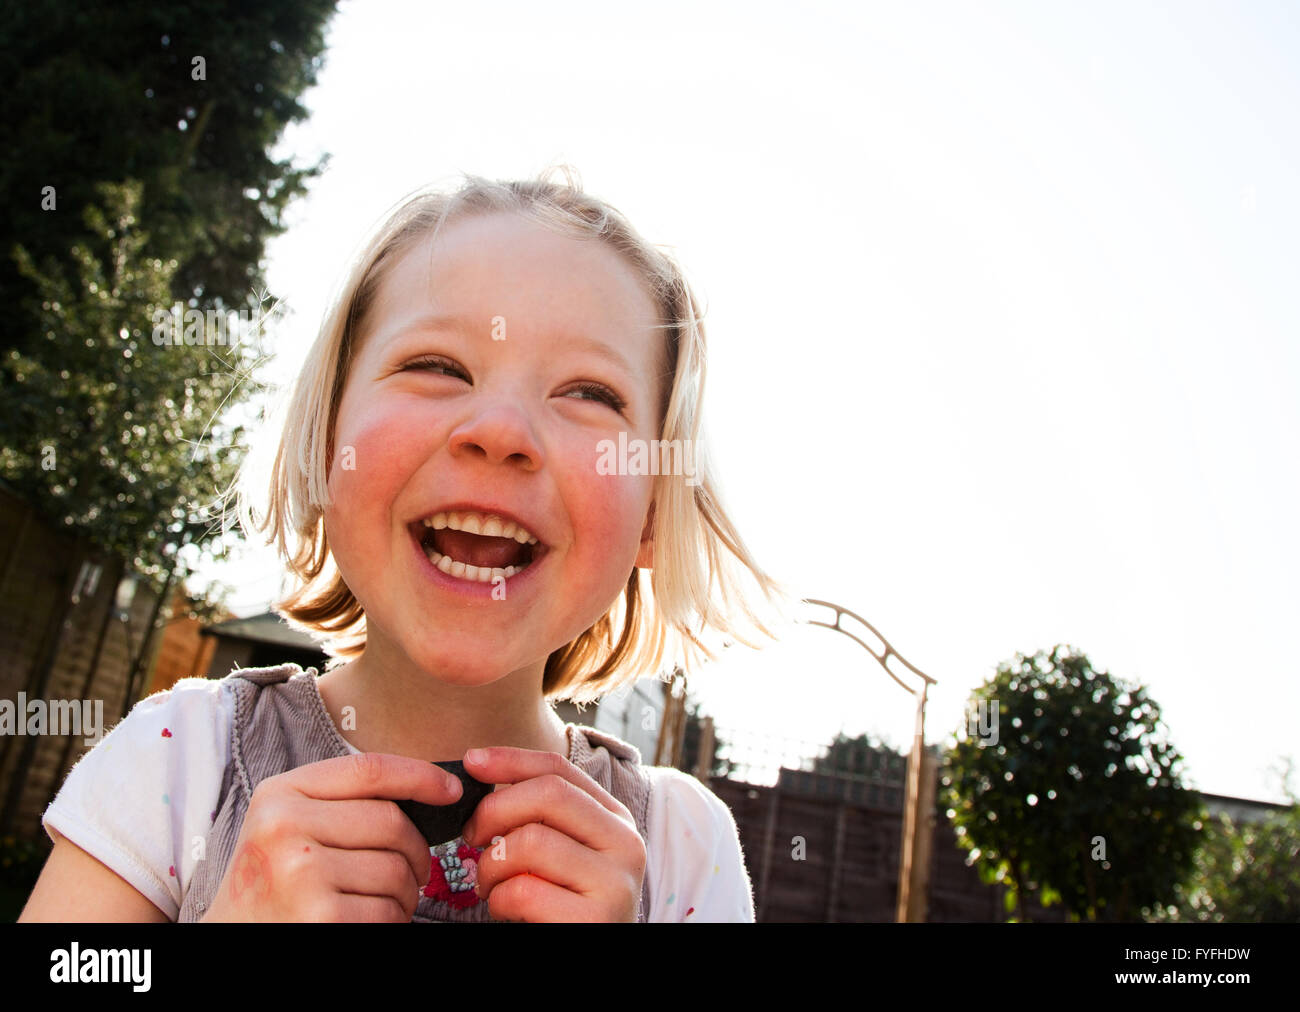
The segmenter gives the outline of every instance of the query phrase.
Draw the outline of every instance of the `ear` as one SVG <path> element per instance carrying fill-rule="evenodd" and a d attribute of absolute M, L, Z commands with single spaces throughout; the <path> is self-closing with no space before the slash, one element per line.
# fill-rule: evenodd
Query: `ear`
<path fill-rule="evenodd" d="M 655 514 L 655 505 L 652 501 L 643 530 L 639 549 L 635 564 L 637 568 L 653 569 L 653 530 Z"/>

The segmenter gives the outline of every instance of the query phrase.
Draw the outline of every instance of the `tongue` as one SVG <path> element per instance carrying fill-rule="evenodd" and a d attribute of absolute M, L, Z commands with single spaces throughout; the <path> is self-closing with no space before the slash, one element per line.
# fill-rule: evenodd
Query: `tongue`
<path fill-rule="evenodd" d="M 512 538 L 482 536 L 449 529 L 434 531 L 433 546 L 438 552 L 460 562 L 478 567 L 501 568 L 521 564 L 525 557 L 525 547 Z"/>

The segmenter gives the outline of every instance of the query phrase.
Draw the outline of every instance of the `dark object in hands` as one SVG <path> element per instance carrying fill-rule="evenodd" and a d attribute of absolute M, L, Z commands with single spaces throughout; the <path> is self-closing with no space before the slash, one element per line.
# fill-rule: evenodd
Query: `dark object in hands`
<path fill-rule="evenodd" d="M 411 820 L 423 835 L 431 847 L 456 839 L 482 799 L 493 791 L 495 785 L 484 783 L 467 774 L 462 761 L 442 761 L 433 763 L 456 776 L 461 782 L 463 790 L 461 798 L 452 804 L 437 806 L 410 800 L 396 801 L 397 805 Z"/>

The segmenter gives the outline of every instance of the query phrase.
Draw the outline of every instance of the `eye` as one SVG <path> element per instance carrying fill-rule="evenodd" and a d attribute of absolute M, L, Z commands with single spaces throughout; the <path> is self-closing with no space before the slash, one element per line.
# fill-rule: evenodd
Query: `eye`
<path fill-rule="evenodd" d="M 467 382 L 472 382 L 468 374 L 462 367 L 452 360 L 441 356 L 426 356 L 410 362 L 404 365 L 402 371 L 415 370 L 439 373 L 463 379 Z"/>
<path fill-rule="evenodd" d="M 604 385 L 589 381 L 585 381 L 574 385 L 564 396 L 579 394 L 584 395 L 576 399 L 590 399 L 606 403 L 616 411 L 621 412 L 626 406 L 626 402 L 617 394 Z"/>

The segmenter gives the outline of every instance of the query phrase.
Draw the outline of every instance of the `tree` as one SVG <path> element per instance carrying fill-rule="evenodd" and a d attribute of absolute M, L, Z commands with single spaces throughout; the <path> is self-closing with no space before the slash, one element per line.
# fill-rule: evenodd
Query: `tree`
<path fill-rule="evenodd" d="M 906 770 L 907 756 L 900 753 L 868 734 L 849 737 L 840 732 L 829 745 L 826 755 L 814 760 L 813 770 L 817 772 L 863 776 L 874 775 L 902 782 Z"/>
<path fill-rule="evenodd" d="M 217 416 L 246 397 L 258 358 L 255 342 L 246 339 L 227 346 L 160 346 L 155 343 L 155 311 L 168 309 L 175 263 L 150 256 L 136 217 L 141 192 L 138 184 L 102 185 L 97 189 L 102 205 L 86 209 L 83 220 L 92 239 L 70 250 L 77 276 L 69 280 L 54 260 L 39 268 L 22 246 L 16 251 L 20 269 L 36 288 L 44 354 L 27 356 L 12 348 L 0 361 L 0 382 L 6 390 L 6 410 L 0 414 L 0 475 L 55 523 L 78 532 L 126 560 L 135 571 L 159 586 L 174 565 L 164 557 L 185 541 L 216 558 L 226 554 L 214 513 L 205 517 L 235 477 L 243 427 L 222 425 Z"/>
<path fill-rule="evenodd" d="M 263 0 L 257 4 L 87 4 L 73 0 L 31 0 L 0 7 L 0 117 L 0 191 L 5 197 L 6 215 L 0 226 L 0 301 L 7 313 L 6 339 L 25 354 L 40 354 L 40 328 L 30 316 L 15 316 L 15 310 L 32 289 L 9 258 L 14 244 L 22 244 L 37 263 L 58 257 L 69 272 L 68 251 L 85 238 L 78 212 L 98 199 L 96 185 L 131 178 L 143 186 L 137 216 L 162 261 L 176 260 L 172 293 L 182 300 L 201 299 L 211 306 L 239 308 L 265 287 L 260 264 L 266 240 L 284 229 L 283 211 L 323 166 L 297 167 L 270 154 L 286 126 L 308 115 L 299 97 L 314 82 L 321 65 L 325 23 L 336 7 L 336 0 Z"/>
<path fill-rule="evenodd" d="M 970 711 L 982 734 L 967 731 L 947 755 L 942 775 L 943 798 L 961 845 L 968 849 L 985 882 L 1004 881 L 1008 887 L 1008 906 L 1017 905 L 1021 919 L 1026 892 L 1038 888 L 1043 906 L 1060 901 L 1075 919 L 1121 921 L 1158 902 L 1169 900 L 1190 866 L 1200 830 L 1198 797 L 1181 786 L 1181 758 L 1167 738 L 1158 707 L 1145 690 L 1093 669 L 1086 655 L 1061 645 L 1030 657 L 1019 654 L 999 667 L 996 676 L 972 694 Z"/>
<path fill-rule="evenodd" d="M 687 706 L 683 734 L 683 768 L 688 771 L 694 771 L 697 767 L 702 735 L 700 704 L 691 701 Z M 725 757 L 726 742 L 717 735 L 715 729 L 713 761 L 710 768 L 710 775 L 725 778 L 729 776 L 737 767 L 736 763 Z"/>
<path fill-rule="evenodd" d="M 181 544 L 199 544 L 201 553 L 221 555 L 222 543 L 210 537 L 214 519 L 195 515 L 234 474 L 242 429 L 224 415 L 246 395 L 251 365 L 242 348 L 155 347 L 150 340 L 154 312 L 173 305 L 219 318 L 231 309 L 258 315 L 265 300 L 261 260 L 266 240 L 284 230 L 284 210 L 324 164 L 300 167 L 271 153 L 287 125 L 307 116 L 300 95 L 315 81 L 324 48 L 324 28 L 337 0 L 267 0 L 256 5 L 85 4 L 64 0 L 36 0 L 0 8 L 0 135 L 7 156 L 0 164 L 0 184 L 8 212 L 0 226 L 0 303 L 6 311 L 6 349 L 0 353 L 0 476 L 51 520 L 89 536 L 159 587 L 176 568 Z"/>
<path fill-rule="evenodd" d="M 1270 815 L 1260 823 L 1235 822 L 1223 814 L 1212 820 L 1206 815 L 1207 831 L 1195 856 L 1194 868 L 1185 882 L 1178 884 L 1171 902 L 1144 911 L 1149 921 L 1215 923 L 1219 922 L 1300 923 L 1300 798 L 1289 788 L 1289 774 L 1282 779 L 1291 808 Z"/>

